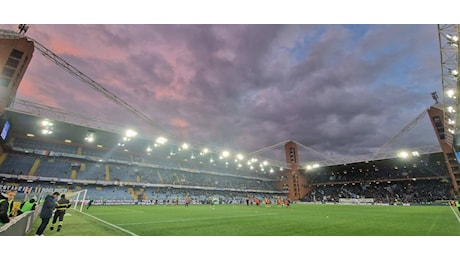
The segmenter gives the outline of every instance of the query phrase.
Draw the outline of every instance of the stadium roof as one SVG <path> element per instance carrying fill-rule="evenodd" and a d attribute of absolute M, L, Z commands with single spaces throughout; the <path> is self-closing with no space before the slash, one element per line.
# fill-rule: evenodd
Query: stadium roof
<path fill-rule="evenodd" d="M 118 146 L 118 142 L 122 141 L 124 133 L 120 131 L 118 132 L 101 129 L 93 128 L 83 125 L 73 124 L 57 120 L 49 119 L 52 124 L 52 134 L 46 135 L 41 132 L 43 128 L 41 124 L 44 118 L 33 115 L 7 110 L 5 114 L 6 117 L 10 122 L 11 127 L 9 133 L 10 138 L 13 137 L 26 137 L 31 134 L 35 136 L 29 138 L 32 138 L 49 142 L 56 142 L 58 141 L 63 143 L 67 140 L 71 140 L 71 143 L 77 145 L 97 149 L 99 145 L 107 149 L 113 149 Z M 133 138 L 130 142 L 125 142 L 125 146 L 118 148 L 122 151 L 125 149 L 136 154 L 144 153 L 148 143 L 147 139 L 141 138 Z M 85 138 L 90 132 L 94 132 L 94 141 L 91 143 L 86 142 Z M 153 146 L 153 141 L 151 143 Z"/>

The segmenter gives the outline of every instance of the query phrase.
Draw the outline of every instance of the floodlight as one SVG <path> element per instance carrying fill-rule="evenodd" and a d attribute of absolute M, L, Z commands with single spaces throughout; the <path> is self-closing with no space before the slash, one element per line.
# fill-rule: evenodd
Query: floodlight
<path fill-rule="evenodd" d="M 86 133 L 85 141 L 90 142 L 90 143 L 94 141 L 95 137 L 94 139 L 94 131 L 90 131 L 92 130 L 88 131 L 87 135 Z"/>
<path fill-rule="evenodd" d="M 397 155 L 402 158 L 406 158 L 410 155 L 406 152 L 401 152 Z"/>
<path fill-rule="evenodd" d="M 159 137 L 156 139 L 156 143 L 161 144 L 163 144 L 167 142 L 167 139 L 163 137 Z"/>
<path fill-rule="evenodd" d="M 126 132 L 126 137 L 130 138 L 133 137 L 137 136 L 137 132 L 131 129 L 128 129 Z"/>
<path fill-rule="evenodd" d="M 433 99 L 435 100 L 436 104 L 440 102 L 438 100 L 439 98 L 436 91 L 431 93 Z"/>
<path fill-rule="evenodd" d="M 47 126 L 52 126 L 53 124 L 47 119 L 45 119 L 41 121 L 41 125 L 46 127 Z"/>
<path fill-rule="evenodd" d="M 454 35 L 446 34 L 446 38 L 451 42 L 455 43 L 458 42 L 458 36 Z"/>

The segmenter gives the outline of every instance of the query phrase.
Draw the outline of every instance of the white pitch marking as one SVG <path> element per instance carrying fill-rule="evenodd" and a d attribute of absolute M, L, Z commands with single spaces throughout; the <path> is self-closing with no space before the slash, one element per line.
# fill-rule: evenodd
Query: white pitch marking
<path fill-rule="evenodd" d="M 450 207 L 452 211 L 456 217 L 459 223 L 460 223 L 460 218 L 454 209 L 454 207 L 450 206 L 452 207 Z"/>
<path fill-rule="evenodd" d="M 128 230 L 122 228 L 116 225 L 103 220 L 92 215 L 88 214 L 84 212 L 79 212 L 93 218 L 103 223 L 120 230 L 129 234 L 133 236 L 138 236 L 138 235 Z"/>

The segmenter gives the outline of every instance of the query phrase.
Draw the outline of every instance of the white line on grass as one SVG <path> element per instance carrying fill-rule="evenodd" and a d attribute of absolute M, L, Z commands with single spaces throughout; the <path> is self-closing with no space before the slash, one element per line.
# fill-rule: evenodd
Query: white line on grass
<path fill-rule="evenodd" d="M 186 219 L 168 220 L 162 221 L 146 222 L 130 223 L 126 223 L 116 224 L 121 226 L 134 225 L 153 224 L 168 223 L 179 222 L 183 222 L 199 220 L 204 220 L 223 219 L 230 218 L 249 217 L 255 216 L 274 215 L 279 215 L 279 213 L 268 213 L 264 214 L 247 215 L 229 216 L 218 217 L 208 218 L 198 218 Z"/>
<path fill-rule="evenodd" d="M 460 223 L 460 218 L 454 209 L 454 207 L 450 206 L 452 207 L 450 207 L 452 211 L 456 217 L 459 223 Z"/>
<path fill-rule="evenodd" d="M 108 222 L 94 216 L 84 212 L 79 212 L 93 218 L 103 223 L 120 230 L 129 234 L 133 236 L 137 236 L 138 235 L 132 232 L 122 228 L 114 224 L 112 224 Z"/>

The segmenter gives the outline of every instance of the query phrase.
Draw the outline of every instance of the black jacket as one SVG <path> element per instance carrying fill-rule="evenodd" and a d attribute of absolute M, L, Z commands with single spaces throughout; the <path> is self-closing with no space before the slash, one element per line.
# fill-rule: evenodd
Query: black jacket
<path fill-rule="evenodd" d="M 45 198 L 40 214 L 40 218 L 51 218 L 53 214 L 53 212 L 56 206 L 56 198 L 53 198 L 55 197 L 51 195 L 47 195 Z"/>
<path fill-rule="evenodd" d="M 1 199 L 0 206 L 0 222 L 3 223 L 8 223 L 10 222 L 8 214 L 8 207 L 11 205 L 8 203 L 8 199 L 6 195 L 2 193 L 0 195 L 0 201 Z"/>

